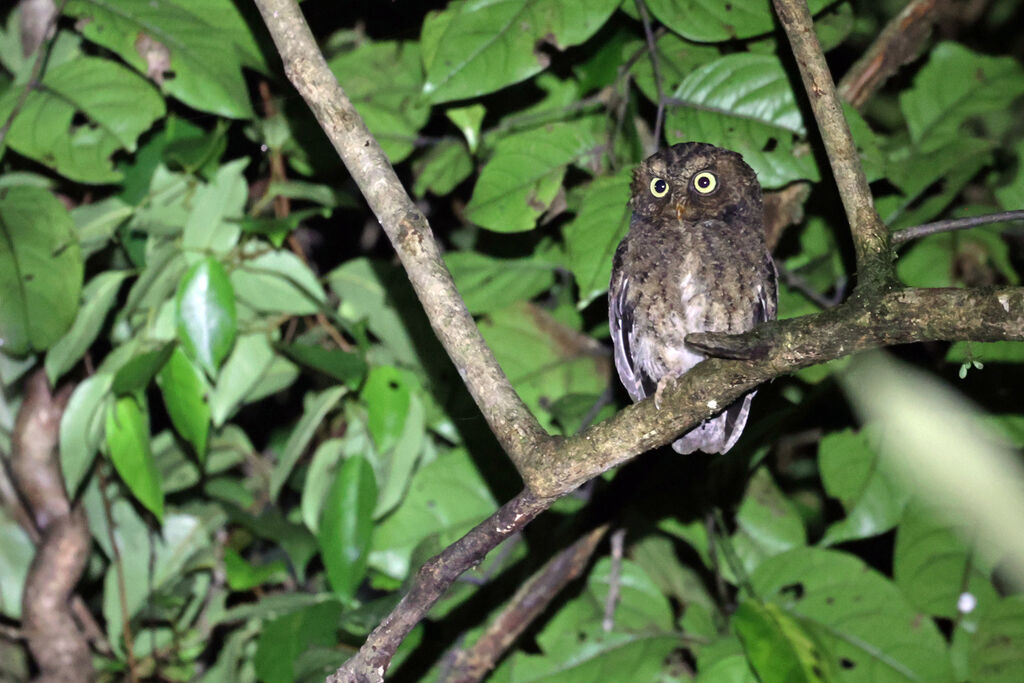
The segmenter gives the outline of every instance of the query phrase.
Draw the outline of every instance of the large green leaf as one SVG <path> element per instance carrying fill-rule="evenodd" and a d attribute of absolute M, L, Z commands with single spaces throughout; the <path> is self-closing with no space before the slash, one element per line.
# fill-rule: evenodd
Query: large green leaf
<path fill-rule="evenodd" d="M 695 141 L 706 142 L 737 151 L 757 173 L 760 184 L 773 189 L 799 179 L 818 180 L 819 174 L 815 160 L 809 148 L 800 148 L 797 143 L 805 136 L 805 125 L 792 89 L 792 82 L 777 56 L 746 53 L 738 53 L 722 57 L 690 73 L 670 95 L 673 104 L 667 110 L 665 129 L 668 142 Z"/>
<path fill-rule="evenodd" d="M 106 59 L 82 56 L 46 70 L 41 88 L 32 89 L 9 129 L 6 141 L 12 148 L 73 180 L 84 183 L 106 183 L 119 181 L 123 175 L 112 166 L 111 155 L 120 150 L 134 151 L 138 137 L 166 112 L 163 100 L 153 87 L 142 78 L 120 64 Z M 9 88 L 0 98 L 0 120 L 6 120 L 22 92 L 22 88 Z M 88 120 L 83 124 L 75 120 L 76 114 Z"/>
<path fill-rule="evenodd" d="M 654 16 L 672 30 L 691 40 L 706 42 L 716 42 L 749 37 L 772 31 L 775 27 L 775 19 L 770 0 L 733 0 L 729 2 L 721 2 L 717 0 L 646 0 L 646 5 Z M 829 0 L 809 0 L 808 4 L 812 13 L 829 4 Z"/>
<path fill-rule="evenodd" d="M 482 170 L 466 209 L 466 215 L 469 220 L 488 229 L 500 232 L 520 232 L 533 229 L 537 220 L 548 208 L 558 193 L 567 166 L 598 154 L 598 144 L 592 119 L 583 119 L 570 123 L 559 123 L 503 137 L 497 145 L 492 157 Z"/>
<path fill-rule="evenodd" d="M 612 260 L 616 247 L 628 230 L 631 212 L 627 205 L 630 194 L 630 177 L 625 174 L 596 178 L 586 189 L 582 199 L 582 205 L 575 219 L 563 228 L 569 267 L 575 276 L 578 289 L 579 308 L 582 308 L 607 291 L 611 276 Z"/>
<path fill-rule="evenodd" d="M 231 349 L 237 329 L 234 291 L 224 267 L 215 259 L 208 257 L 198 262 L 189 269 L 181 279 L 175 299 L 178 336 L 188 354 L 199 362 L 206 372 L 213 375 Z"/>
<path fill-rule="evenodd" d="M 944 42 L 936 46 L 929 55 L 928 62 L 919 72 L 912 87 L 900 94 L 900 105 L 909 128 L 912 141 L 923 151 L 931 151 L 962 135 L 964 123 L 987 114 L 1006 111 L 1015 99 L 1024 93 L 1024 69 L 1018 61 L 1010 57 L 992 57 L 976 53 L 956 43 Z"/>
<path fill-rule="evenodd" d="M 48 190 L 25 186 L 0 188 L 0 319 L 0 348 L 7 354 L 16 355 L 47 349 L 65 334 L 76 317 L 83 278 L 83 261 L 68 212 Z"/>
<path fill-rule="evenodd" d="M 748 575 L 766 558 L 806 544 L 806 533 L 798 511 L 790 499 L 779 489 L 766 467 L 759 467 L 751 477 L 747 490 L 736 514 L 737 529 L 732 539 L 733 549 Z"/>
<path fill-rule="evenodd" d="M 916 611 L 893 584 L 853 555 L 815 548 L 799 548 L 765 560 L 750 577 L 755 593 L 809 630 L 824 647 L 833 664 L 841 667 L 843 681 L 926 681 L 939 683 L 953 680 L 949 656 L 944 640 L 933 622 Z"/>
<path fill-rule="evenodd" d="M 319 312 L 326 304 L 326 296 L 322 286 L 310 267 L 292 252 L 281 250 L 266 250 L 265 246 L 254 244 L 252 248 L 244 249 L 244 259 L 238 268 L 233 270 L 230 278 L 238 300 L 258 311 L 299 315 L 309 315 Z"/>
<path fill-rule="evenodd" d="M 343 607 L 337 600 L 309 606 L 275 618 L 265 623 L 256 642 L 256 651 L 251 664 L 260 680 L 269 683 L 292 683 L 301 679 L 296 674 L 297 659 L 309 648 L 317 645 L 331 646 L 336 644 L 338 623 Z"/>
<path fill-rule="evenodd" d="M 128 396 L 116 400 L 108 410 L 106 424 L 106 437 L 111 459 L 121 478 L 138 501 L 159 519 L 163 518 L 164 499 L 159 476 L 150 446 L 150 436 L 148 418 L 135 398 Z"/>
<path fill-rule="evenodd" d="M 326 496 L 319 524 L 318 541 L 328 578 L 335 593 L 345 601 L 351 601 L 366 572 L 369 550 L 374 531 L 373 512 L 377 503 L 377 488 L 372 466 L 365 458 L 358 456 L 348 457 L 337 471 L 334 481 Z"/>
<path fill-rule="evenodd" d="M 543 42 L 559 50 L 584 42 L 602 26 L 619 4 L 619 0 L 566 1 L 562 0 L 491 0 L 475 1 L 453 0 L 444 11 L 430 13 L 424 22 L 421 37 L 426 78 L 423 91 L 435 103 L 482 95 L 526 79 L 546 68 L 551 60 L 538 46 Z"/>
<path fill-rule="evenodd" d="M 413 151 L 415 139 L 429 117 L 430 105 L 422 95 L 423 81 L 419 44 L 415 42 L 366 42 L 352 51 L 331 58 L 329 66 L 373 134 L 388 155 L 392 163 L 399 163 Z"/>
<path fill-rule="evenodd" d="M 156 71 L 163 79 L 163 70 L 158 66 L 162 52 L 169 61 L 167 70 L 173 72 L 172 77 L 164 78 L 162 88 L 194 109 L 234 118 L 252 117 L 251 99 L 241 72 L 243 66 L 265 69 L 262 58 L 248 25 L 230 0 L 119 0 L 112 2 L 101 0 L 70 0 L 65 8 L 66 13 L 79 19 L 80 30 L 85 37 L 117 53 L 123 60 L 142 73 L 151 73 L 146 57 L 158 62 Z"/>
<path fill-rule="evenodd" d="M 446 254 L 445 261 L 466 304 L 471 313 L 482 313 L 504 307 L 516 302 L 531 299 L 551 287 L 555 279 L 555 264 L 545 260 L 541 254 L 519 259 L 496 258 L 476 251 L 459 251 Z"/>
<path fill-rule="evenodd" d="M 764 604 L 747 600 L 740 604 L 732 618 L 732 624 L 743 643 L 751 666 L 758 674 L 759 680 L 765 683 L 794 683 L 838 680 L 838 665 L 817 641 L 814 633 L 803 627 L 800 620 L 787 613 L 776 604 Z"/>

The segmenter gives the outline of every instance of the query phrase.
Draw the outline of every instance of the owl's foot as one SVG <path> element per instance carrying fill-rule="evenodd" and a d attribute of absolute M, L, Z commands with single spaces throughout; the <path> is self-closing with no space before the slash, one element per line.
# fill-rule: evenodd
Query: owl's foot
<path fill-rule="evenodd" d="M 660 405 L 663 392 L 674 379 L 672 376 L 667 376 L 660 379 L 657 384 L 654 396 L 655 407 L 660 410 Z"/>

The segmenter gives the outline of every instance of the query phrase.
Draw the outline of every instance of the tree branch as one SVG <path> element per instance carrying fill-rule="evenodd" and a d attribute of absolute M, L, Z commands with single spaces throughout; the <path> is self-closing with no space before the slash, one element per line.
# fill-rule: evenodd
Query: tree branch
<path fill-rule="evenodd" d="M 437 335 L 488 423 L 509 456 L 518 466 L 526 455 L 545 445 L 547 435 L 512 387 L 481 335 L 459 294 L 441 256 L 427 220 L 405 191 L 386 156 L 330 70 L 295 0 L 255 0 L 283 61 L 286 75 L 309 106 L 388 236 Z"/>
<path fill-rule="evenodd" d="M 893 232 L 891 238 L 893 245 L 898 245 L 913 239 L 944 232 L 968 229 L 974 227 L 993 223 L 1024 220 L 1024 210 L 1015 210 L 970 217 L 938 221 L 910 227 Z"/>
<path fill-rule="evenodd" d="M 889 232 L 875 211 L 872 196 L 833 81 L 818 40 L 805 0 L 773 0 L 777 15 L 788 37 L 826 149 L 854 241 L 858 275 L 858 288 L 863 286 L 868 290 L 883 289 L 896 280 L 889 243 Z"/>

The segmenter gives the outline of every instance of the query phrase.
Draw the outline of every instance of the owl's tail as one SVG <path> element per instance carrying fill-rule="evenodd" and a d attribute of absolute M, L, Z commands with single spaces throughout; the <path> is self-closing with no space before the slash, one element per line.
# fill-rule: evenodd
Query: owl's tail
<path fill-rule="evenodd" d="M 672 449 L 681 454 L 689 454 L 698 450 L 711 454 L 723 454 L 730 450 L 742 434 L 749 414 L 751 403 L 756 391 L 752 391 L 733 403 L 718 415 L 707 420 L 672 443 Z"/>

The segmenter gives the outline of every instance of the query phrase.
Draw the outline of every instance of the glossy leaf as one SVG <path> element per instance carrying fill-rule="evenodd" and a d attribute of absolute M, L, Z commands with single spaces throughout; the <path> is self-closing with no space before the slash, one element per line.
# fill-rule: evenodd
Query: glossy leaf
<path fill-rule="evenodd" d="M 164 366 L 176 348 L 173 342 L 167 342 L 155 348 L 140 351 L 134 355 L 116 371 L 111 389 L 117 396 L 144 391 L 155 376 Z"/>
<path fill-rule="evenodd" d="M 49 191 L 34 187 L 21 186 L 0 189 L 0 293 L 0 348 L 4 353 L 15 355 L 46 350 L 65 334 L 76 317 L 83 278 L 83 262 L 68 213 L 57 199 Z"/>
<path fill-rule="evenodd" d="M 351 600 L 365 574 L 368 563 L 368 554 L 373 534 L 373 511 L 377 503 L 377 487 L 372 467 L 367 460 L 359 456 L 347 458 L 337 472 L 336 477 L 325 499 L 319 526 L 318 541 L 330 584 L 336 594 L 344 600 Z"/>
<path fill-rule="evenodd" d="M 208 374 L 214 375 L 223 360 L 231 349 L 237 329 L 234 291 L 224 267 L 216 260 L 208 257 L 196 263 L 182 277 L 175 297 L 177 334 L 186 352 L 198 362 Z"/>
<path fill-rule="evenodd" d="M 560 50 L 582 43 L 601 28 L 618 4 L 618 0 L 601 0 L 565 3 L 558 0 L 492 0 L 482 3 L 453 0 L 444 11 L 430 13 L 424 22 L 421 38 L 426 78 L 422 91 L 435 103 L 482 95 L 523 80 L 545 69 L 551 59 L 536 47 L 543 41 Z"/>
<path fill-rule="evenodd" d="M 201 372 L 180 348 L 175 348 L 158 375 L 157 380 L 168 414 L 175 429 L 181 437 L 191 444 L 201 463 L 205 460 L 211 413 L 207 400 L 209 389 Z"/>
<path fill-rule="evenodd" d="M 164 498 L 150 445 L 148 418 L 135 398 L 129 396 L 118 399 L 111 404 L 107 412 L 106 425 L 106 438 L 110 457 L 121 478 L 137 500 L 160 520 L 163 516 Z"/>
<path fill-rule="evenodd" d="M 665 129 L 668 142 L 698 141 L 711 143 L 739 152 L 755 171 L 762 186 L 773 189 L 797 179 L 817 180 L 819 175 L 815 160 L 809 150 L 798 150 L 796 144 L 807 132 L 792 89 L 791 81 L 777 56 L 739 53 L 722 57 L 690 73 L 671 94 L 673 101 L 667 112 Z"/>
<path fill-rule="evenodd" d="M 691 40 L 705 42 L 715 42 L 750 37 L 771 31 L 776 27 L 774 11 L 769 0 L 733 0 L 729 2 L 718 2 L 714 0 L 646 0 L 647 7 L 654 16 L 672 30 Z M 814 13 L 829 4 L 828 0 L 809 0 L 808 7 Z"/>

